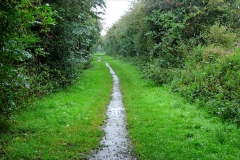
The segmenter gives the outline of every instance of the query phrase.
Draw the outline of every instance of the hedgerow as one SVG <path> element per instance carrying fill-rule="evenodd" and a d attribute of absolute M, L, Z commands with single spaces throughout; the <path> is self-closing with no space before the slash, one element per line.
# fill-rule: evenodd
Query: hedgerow
<path fill-rule="evenodd" d="M 236 0 L 227 1 L 227 0 L 194 1 L 176 0 L 153 0 L 149 1 L 145 0 L 140 1 L 132 4 L 130 11 L 108 30 L 107 34 L 104 38 L 104 46 L 107 54 L 115 56 L 121 56 L 128 60 L 131 60 L 138 64 L 144 76 L 152 79 L 157 83 L 161 85 L 166 84 L 172 87 L 172 91 L 177 91 L 190 100 L 194 102 L 198 101 L 201 107 L 208 108 L 211 113 L 219 115 L 225 120 L 232 121 L 240 123 L 239 88 L 239 54 L 236 45 L 239 44 L 239 29 L 240 25 L 239 16 L 240 14 L 239 9 L 240 3 Z"/>
<path fill-rule="evenodd" d="M 99 38 L 101 27 L 99 20 L 98 13 L 94 11 L 94 8 L 100 7 L 104 8 L 105 2 L 102 0 L 93 1 L 89 0 L 79 0 L 75 1 L 67 0 L 61 0 L 57 1 L 49 0 L 8 0 L 0 2 L 0 78 L 0 119 L 5 118 L 15 109 L 24 106 L 24 104 L 30 102 L 34 97 L 38 97 L 54 91 L 60 90 L 78 79 L 80 74 L 89 64 L 92 58 L 92 48 Z"/>

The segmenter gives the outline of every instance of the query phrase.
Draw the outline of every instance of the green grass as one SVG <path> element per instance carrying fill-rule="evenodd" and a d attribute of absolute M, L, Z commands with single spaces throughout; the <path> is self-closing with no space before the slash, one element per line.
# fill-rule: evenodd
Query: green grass
<path fill-rule="evenodd" d="M 100 141 L 104 133 L 101 130 L 99 126 L 103 124 L 105 117 L 105 110 L 107 105 L 110 100 L 112 88 L 112 77 L 104 63 L 99 63 L 95 57 L 92 67 L 84 72 L 80 80 L 65 90 L 48 96 L 42 99 L 37 101 L 32 105 L 27 107 L 28 109 L 24 109 L 18 110 L 10 121 L 5 123 L 5 130 L 0 132 L 0 159 L 9 159 L 13 160 L 18 159 L 79 159 L 86 157 L 86 154 L 90 153 L 92 149 L 98 147 Z"/>
<path fill-rule="evenodd" d="M 197 106 L 189 104 L 182 98 L 176 94 L 171 93 L 167 86 L 160 87 L 156 85 L 151 81 L 142 79 L 137 67 L 129 64 L 98 53 L 95 57 L 92 67 L 84 72 L 80 81 L 71 86 L 67 90 L 50 95 L 36 102 L 26 110 L 23 109 L 16 112 L 13 118 L 8 122 L 0 126 L 0 159 L 79 159 L 83 158 L 98 146 L 103 134 L 99 126 L 103 123 L 105 116 L 105 110 L 111 95 L 112 79 L 108 69 L 105 65 L 107 61 L 119 76 L 123 95 L 124 104 L 126 108 L 129 133 L 135 148 L 135 152 L 139 159 L 154 160 L 184 160 L 188 159 L 197 160 L 236 160 L 240 159 L 240 129 L 234 125 L 228 124 L 223 124 L 219 118 L 213 117 L 202 110 L 198 110 Z M 102 62 L 97 62 L 98 57 L 102 57 Z"/>
<path fill-rule="evenodd" d="M 160 87 L 148 80 L 143 80 L 138 70 L 135 66 L 107 57 L 105 58 L 115 71 L 119 77 L 123 95 L 124 104 L 126 108 L 127 114 L 128 127 L 133 144 L 135 148 L 135 152 L 139 157 L 139 159 L 154 160 L 184 160 L 188 159 L 197 160 L 235 160 L 240 159 L 240 129 L 234 125 L 228 124 L 223 124 L 219 118 L 209 115 L 206 111 L 197 109 L 197 105 L 187 103 L 185 100 L 178 95 L 171 92 L 167 86 Z"/>

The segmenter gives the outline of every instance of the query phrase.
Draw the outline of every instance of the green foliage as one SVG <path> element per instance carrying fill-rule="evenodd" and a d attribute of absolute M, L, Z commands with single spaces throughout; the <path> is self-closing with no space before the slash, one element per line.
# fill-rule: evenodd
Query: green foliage
<path fill-rule="evenodd" d="M 92 10 L 98 7 L 104 7 L 105 4 L 103 0 L 89 1 L 91 0 L 79 1 L 62 1 L 40 0 L 34 1 L 28 0 L 10 1 L 0 1 L 0 58 L 0 96 L 0 115 L 7 115 L 15 108 L 21 107 L 26 103 L 30 102 L 32 98 L 42 96 L 47 93 L 59 90 L 74 82 L 79 76 L 83 69 L 88 67 L 92 58 L 92 47 L 98 39 L 100 35 L 100 27 L 98 14 Z"/>
<path fill-rule="evenodd" d="M 209 106 L 211 100 L 213 106 L 209 112 L 218 113 L 215 108 L 223 108 L 225 105 L 224 113 L 220 115 L 225 119 L 231 119 L 237 122 L 239 112 L 238 99 L 240 98 L 234 95 L 240 91 L 236 88 L 239 87 L 238 81 L 238 71 L 227 67 L 228 72 L 224 69 L 228 63 L 234 63 L 236 68 L 239 62 L 238 57 L 234 60 L 228 57 L 236 57 L 235 47 L 239 40 L 239 27 L 240 23 L 239 18 L 240 12 L 239 8 L 240 2 L 236 0 L 226 1 L 228 0 L 194 0 L 190 1 L 182 0 L 143 0 L 132 4 L 131 10 L 118 21 L 108 32 L 104 39 L 105 50 L 107 54 L 112 55 L 117 57 L 121 56 L 133 61 L 133 63 L 139 65 L 144 76 L 153 80 L 160 85 L 164 84 L 168 84 L 173 87 L 173 90 L 178 91 L 183 95 L 194 101 L 199 101 L 204 106 Z M 237 87 L 230 86 L 231 81 L 237 82 L 232 84 Z M 225 77 L 223 81 L 221 76 Z M 229 93 L 227 89 L 231 88 Z M 227 93 L 221 95 L 222 92 Z"/>
<path fill-rule="evenodd" d="M 38 50 L 41 51 L 41 47 L 40 49 L 36 44 L 41 41 L 37 35 L 32 32 L 32 26 L 38 25 L 41 30 L 42 34 L 46 33 L 49 29 L 49 25 L 55 24 L 53 17 L 54 13 L 49 6 L 45 5 L 34 4 L 30 1 L 27 0 L 18 2 L 12 1 L 1 2 L 0 9 L 1 14 L 0 18 L 1 20 L 0 24 L 1 28 L 0 53 L 1 57 L 0 62 L 1 67 L 0 70 L 0 74 L 1 78 L 0 83 L 0 92 L 1 96 L 0 101 L 0 114 L 7 114 L 16 107 L 18 102 L 26 100 L 27 96 L 29 96 L 27 90 L 30 88 L 29 77 L 27 74 L 28 70 L 26 67 L 26 63 L 33 61 L 39 52 L 34 52 Z M 42 53 L 44 55 L 46 54 L 43 50 Z"/>
<path fill-rule="evenodd" d="M 132 57 L 136 56 L 140 58 L 143 62 L 149 61 L 148 54 L 149 49 L 152 47 L 153 43 L 152 38 L 151 40 L 151 35 L 145 36 L 145 34 L 147 31 L 149 26 L 147 24 L 145 19 L 144 8 L 144 4 L 142 3 L 136 3 L 138 4 L 133 4 L 134 6 L 132 11 L 123 16 L 121 20 L 114 24 L 113 27 L 109 29 L 107 34 L 105 38 L 104 39 L 104 45 L 106 53 L 110 55 L 118 55 L 118 54 L 124 57 Z"/>
<path fill-rule="evenodd" d="M 240 72 L 239 74 L 240 61 L 239 54 L 237 55 L 229 55 L 222 58 L 218 58 L 214 63 L 212 62 L 205 61 L 196 66 L 187 68 L 180 73 L 178 79 L 175 79 L 172 84 L 174 91 L 178 91 L 185 97 L 192 101 L 200 101 L 202 107 L 208 107 L 209 111 L 220 116 L 225 120 L 228 120 L 236 122 L 240 125 L 239 102 L 239 86 Z"/>

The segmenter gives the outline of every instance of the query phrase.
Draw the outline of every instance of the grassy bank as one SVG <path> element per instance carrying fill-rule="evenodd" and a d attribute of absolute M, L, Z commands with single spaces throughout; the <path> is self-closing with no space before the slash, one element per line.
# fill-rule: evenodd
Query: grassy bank
<path fill-rule="evenodd" d="M 176 94 L 171 93 L 169 88 L 156 86 L 153 82 L 147 80 L 143 80 L 136 67 L 126 63 L 104 56 L 105 58 L 115 71 L 119 77 L 124 98 L 124 103 L 126 108 L 127 114 L 128 127 L 135 149 L 136 154 L 139 156 L 139 159 L 156 160 L 158 159 L 171 160 L 199 159 L 204 160 L 231 160 L 240 159 L 240 129 L 234 125 L 228 124 L 223 124 L 219 118 L 208 114 L 206 111 L 200 110 L 194 105 L 189 104 L 182 98 Z"/>
<path fill-rule="evenodd" d="M 95 59 L 90 69 L 86 70 L 79 81 L 64 91 L 50 95 L 45 98 L 35 102 L 33 105 L 28 107 L 28 110 L 19 110 L 15 112 L 14 117 L 9 121 L 1 124 L 0 141 L 0 159 L 52 159 L 80 159 L 85 157 L 93 148 L 97 147 L 103 134 L 99 127 L 103 123 L 105 116 L 105 109 L 110 99 L 112 87 L 112 78 L 107 67 L 106 67 L 104 63 L 100 63 Z"/>

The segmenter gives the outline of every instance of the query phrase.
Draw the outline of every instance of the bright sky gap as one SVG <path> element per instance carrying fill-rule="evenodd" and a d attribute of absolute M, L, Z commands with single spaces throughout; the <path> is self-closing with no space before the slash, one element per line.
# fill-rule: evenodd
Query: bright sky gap
<path fill-rule="evenodd" d="M 103 31 L 102 29 L 101 35 L 105 35 L 108 28 L 109 28 L 118 20 L 128 11 L 132 0 L 106 0 L 106 4 L 105 15 L 102 15 L 103 20 L 101 21 L 103 25 Z"/>

